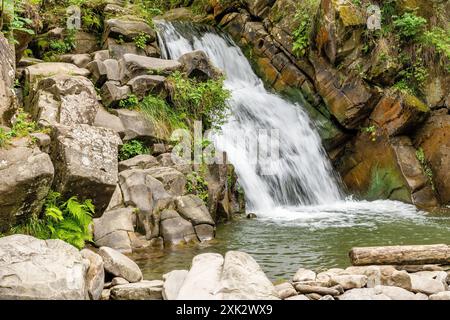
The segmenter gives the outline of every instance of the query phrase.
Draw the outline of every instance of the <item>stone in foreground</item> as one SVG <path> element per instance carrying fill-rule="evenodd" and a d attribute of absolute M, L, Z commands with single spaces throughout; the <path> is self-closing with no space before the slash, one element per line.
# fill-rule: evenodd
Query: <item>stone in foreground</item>
<path fill-rule="evenodd" d="M 191 268 L 181 288 L 177 297 L 177 300 L 221 300 L 222 294 L 218 291 L 221 289 L 220 280 L 224 259 L 220 254 L 212 253 L 199 254 L 193 259 Z"/>
<path fill-rule="evenodd" d="M 121 277 L 132 283 L 138 282 L 142 280 L 143 276 L 141 271 L 135 262 L 130 259 L 121 253 L 111 248 L 105 247 L 101 247 L 99 251 L 100 256 L 103 258 L 105 270 L 109 273 L 117 277 Z"/>
<path fill-rule="evenodd" d="M 8 236 L 0 239 L 0 300 L 33 300 L 37 299 L 50 300 L 83 300 L 88 299 L 85 278 L 89 266 L 76 248 L 60 240 L 40 240 L 30 236 L 20 235 Z"/>
<path fill-rule="evenodd" d="M 163 275 L 164 282 L 163 289 L 162 293 L 164 300 L 174 300 L 176 299 L 189 271 L 185 270 L 175 270 Z"/>
<path fill-rule="evenodd" d="M 235 251 L 230 251 L 225 256 L 221 279 L 223 298 L 225 300 L 278 300 L 279 298 L 274 286 L 262 270 L 256 261 L 249 255 L 247 253 Z"/>
<path fill-rule="evenodd" d="M 159 280 L 149 281 L 145 281 L 145 280 L 140 282 L 115 286 L 111 290 L 111 294 L 110 298 L 113 300 L 163 300 L 162 292 L 163 282 Z"/>

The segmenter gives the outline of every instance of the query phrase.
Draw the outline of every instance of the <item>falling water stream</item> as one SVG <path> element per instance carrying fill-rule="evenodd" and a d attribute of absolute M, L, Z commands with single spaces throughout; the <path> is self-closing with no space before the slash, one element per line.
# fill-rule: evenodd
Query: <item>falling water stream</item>
<path fill-rule="evenodd" d="M 149 279 L 176 268 L 188 268 L 194 254 L 211 251 L 223 253 L 229 250 L 241 250 L 252 254 L 272 278 L 288 277 L 299 267 L 320 268 L 344 266 L 348 263 L 346 253 L 353 246 L 448 242 L 450 235 L 450 219 L 445 217 L 434 217 L 418 211 L 414 206 L 394 201 L 355 201 L 343 194 L 339 178 L 334 172 L 314 125 L 300 104 L 291 103 L 268 91 L 240 49 L 228 36 L 208 27 L 199 27 L 191 24 L 157 21 L 158 35 L 163 57 L 169 59 L 178 59 L 181 55 L 196 50 L 203 50 L 215 66 L 223 70 L 226 76 L 225 86 L 232 93 L 229 102 L 231 113 L 220 133 L 213 136 L 216 148 L 227 152 L 229 161 L 235 166 L 241 184 L 245 191 L 249 210 L 258 214 L 258 219 L 240 221 L 223 225 L 218 228 L 217 240 L 209 245 L 198 245 L 189 249 L 168 249 L 143 255 L 137 259 Z M 267 158 L 260 148 L 265 144 L 275 143 L 274 153 Z M 254 142 L 263 142 L 257 147 Z"/>

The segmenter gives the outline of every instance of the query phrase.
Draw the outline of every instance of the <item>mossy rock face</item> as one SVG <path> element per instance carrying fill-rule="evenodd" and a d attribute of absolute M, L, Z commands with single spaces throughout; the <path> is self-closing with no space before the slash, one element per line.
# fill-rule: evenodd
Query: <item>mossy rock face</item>
<path fill-rule="evenodd" d="M 345 27 L 352 26 L 362 25 L 366 23 L 362 10 L 362 6 L 361 8 L 352 2 L 351 1 L 333 0 L 333 5 L 335 9 L 338 13 L 340 19 Z"/>
<path fill-rule="evenodd" d="M 348 189 L 361 197 L 369 200 L 384 199 L 398 200 L 403 202 L 412 203 L 411 192 L 398 164 L 396 156 L 391 143 L 386 138 L 382 137 L 373 138 L 369 133 L 361 133 L 350 145 L 338 168 Z"/>
<path fill-rule="evenodd" d="M 439 109 L 441 110 L 434 111 L 422 127 L 417 133 L 415 137 L 415 144 L 417 148 L 422 148 L 424 152 L 426 160 L 432 170 L 434 183 L 442 205 L 450 205 L 450 115 L 446 109 Z"/>
<path fill-rule="evenodd" d="M 380 132 L 369 130 L 373 132 L 362 132 L 347 146 L 345 154 L 338 165 L 338 169 L 349 190 L 362 198 L 369 200 L 384 199 L 396 200 L 417 205 L 422 208 L 430 209 L 439 206 L 434 192 L 421 164 L 417 158 L 416 151 L 409 137 L 401 136 L 390 138 Z"/>
<path fill-rule="evenodd" d="M 386 96 L 382 97 L 376 106 L 370 117 L 371 122 L 388 135 L 391 136 L 407 133 L 415 128 L 425 120 L 430 110 L 426 104 L 416 97 L 407 93 L 388 93 Z"/>

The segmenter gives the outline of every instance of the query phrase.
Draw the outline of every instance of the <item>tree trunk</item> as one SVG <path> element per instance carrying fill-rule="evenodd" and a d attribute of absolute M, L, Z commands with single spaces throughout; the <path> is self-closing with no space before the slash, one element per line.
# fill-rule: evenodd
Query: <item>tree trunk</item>
<path fill-rule="evenodd" d="M 349 254 L 351 262 L 354 266 L 371 265 L 408 265 L 431 264 L 450 264 L 450 246 L 443 244 L 438 244 L 436 245 L 422 245 L 400 246 L 372 247 L 360 247 L 352 248 Z"/>

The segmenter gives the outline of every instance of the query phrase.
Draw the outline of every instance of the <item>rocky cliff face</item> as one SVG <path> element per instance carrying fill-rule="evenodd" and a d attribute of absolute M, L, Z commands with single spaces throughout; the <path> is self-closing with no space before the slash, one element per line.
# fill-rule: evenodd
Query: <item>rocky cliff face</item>
<path fill-rule="evenodd" d="M 86 24 L 79 30 L 66 30 L 64 20 L 48 12 L 63 13 L 67 9 L 64 4 L 41 7 L 29 4 L 31 11 L 22 11 L 23 18 L 33 18 L 35 35 L 31 38 L 16 36 L 17 62 L 10 44 L 0 32 L 0 177 L 0 232 L 7 233 L 10 228 L 34 218 L 42 217 L 45 200 L 51 189 L 57 192 L 65 199 L 75 196 L 80 200 L 92 199 L 96 209 L 92 228 L 94 243 L 98 246 L 107 246 L 129 253 L 134 249 L 150 246 L 175 245 L 212 240 L 215 236 L 216 224 L 244 211 L 243 201 L 233 168 L 227 165 L 199 165 L 195 167 L 189 162 L 176 162 L 169 139 L 170 133 L 164 126 L 168 119 L 162 119 L 161 123 L 151 120 L 138 108 L 134 108 L 125 103 L 139 104 L 146 96 L 163 103 L 169 98 L 169 75 L 179 71 L 202 82 L 220 77 L 221 72 L 214 67 L 203 52 L 188 54 L 178 61 L 160 59 L 160 51 L 154 27 L 134 11 L 133 6 L 113 1 L 105 1 L 83 9 L 101 19 L 92 34 L 86 33 Z M 140 155 L 132 154 L 122 157 L 127 145 L 141 145 Z"/>
<path fill-rule="evenodd" d="M 449 204 L 446 195 L 449 189 L 448 176 L 435 163 L 448 167 L 447 148 L 449 133 L 445 125 L 449 110 L 449 102 L 448 43 L 442 44 L 448 52 L 437 49 L 428 38 L 438 30 L 448 30 L 448 24 L 439 12 L 449 12 L 448 3 L 417 1 L 324 1 L 262 0 L 258 1 L 210 1 L 202 7 L 209 15 L 208 19 L 228 32 L 242 47 L 266 83 L 277 91 L 292 98 L 305 97 L 304 105 L 317 124 L 325 146 L 349 190 L 365 198 L 383 198 L 400 200 L 428 208 Z M 429 123 L 440 123 L 439 130 Z"/>

